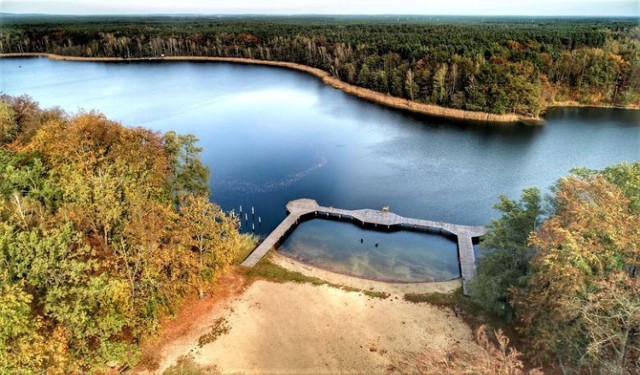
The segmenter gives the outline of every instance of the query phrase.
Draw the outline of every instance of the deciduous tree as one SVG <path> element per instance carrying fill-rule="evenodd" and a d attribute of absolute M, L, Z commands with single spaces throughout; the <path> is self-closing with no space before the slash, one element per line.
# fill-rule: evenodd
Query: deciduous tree
<path fill-rule="evenodd" d="M 640 265 L 640 218 L 632 209 L 629 201 L 620 189 L 601 176 L 579 178 L 574 176 L 560 180 L 555 192 L 555 212 L 530 239 L 530 244 L 539 250 L 531 262 L 532 271 L 526 289 L 516 296 L 522 333 L 526 336 L 532 357 L 539 362 L 554 359 L 563 367 L 596 369 L 609 373 L 623 373 L 637 367 L 639 348 L 640 317 L 638 313 L 640 306 L 637 271 Z"/>

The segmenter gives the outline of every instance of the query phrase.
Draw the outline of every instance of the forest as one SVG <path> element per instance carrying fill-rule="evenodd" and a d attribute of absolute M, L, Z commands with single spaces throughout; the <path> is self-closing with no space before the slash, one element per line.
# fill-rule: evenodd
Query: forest
<path fill-rule="evenodd" d="M 68 115 L 58 109 L 41 109 L 31 98 L 1 96 L 0 105 L 0 374 L 50 374 L 103 372 L 111 368 L 124 368 L 138 361 L 140 339 L 154 334 L 161 318 L 174 313 L 185 298 L 203 296 L 211 291 L 216 279 L 238 255 L 253 245 L 253 238 L 238 233 L 238 219 L 209 201 L 208 169 L 200 162 L 196 137 L 172 133 L 160 134 L 140 128 L 125 127 L 93 112 Z"/>
<path fill-rule="evenodd" d="M 506 320 L 521 336 L 524 352 L 534 364 L 557 369 L 560 373 L 637 374 L 640 363 L 640 161 L 632 164 L 623 163 L 600 170 L 576 169 L 570 176 L 559 179 L 546 201 L 538 188 L 525 189 L 519 202 L 503 196 L 495 207 L 504 215 L 490 224 L 480 246 L 488 253 L 478 261 L 478 274 L 472 285 L 472 298 L 486 310 Z"/>
<path fill-rule="evenodd" d="M 396 97 L 452 108 L 501 114 L 516 114 L 537 118 L 548 106 L 561 104 L 628 107 L 640 107 L 640 27 L 635 19 L 501 18 L 368 17 L 233 17 L 206 16 L 154 17 L 87 17 L 3 16 L 0 32 L 0 53 L 52 53 L 69 56 L 139 58 L 170 56 L 198 56 L 231 57 L 292 62 L 322 69 L 345 82 Z"/>
<path fill-rule="evenodd" d="M 172 132 L 163 134 L 115 123 L 96 111 L 68 114 L 59 109 L 44 109 L 28 97 L 0 96 L 0 373 L 89 373 L 134 366 L 139 360 L 139 341 L 156 332 L 162 319 L 173 314 L 186 299 L 210 294 L 219 276 L 253 245 L 253 238 L 238 233 L 238 218 L 209 201 L 208 169 L 201 163 L 197 138 Z M 167 56 L 218 56 L 294 62 L 323 69 L 343 81 L 402 98 L 466 110 L 539 116 L 547 106 L 566 103 L 601 106 L 640 107 L 640 27 L 631 19 L 469 18 L 381 17 L 64 17 L 3 15 L 0 31 L 0 53 L 53 53 L 72 56 L 139 58 Z M 640 366 L 640 161 L 596 170 L 576 169 L 556 182 L 546 198 L 538 188 L 524 189 L 520 201 L 501 196 L 495 207 L 503 215 L 490 223 L 480 245 L 482 252 L 476 279 L 471 283 L 471 299 L 486 312 L 513 327 L 528 363 L 566 373 L 635 374 Z"/>

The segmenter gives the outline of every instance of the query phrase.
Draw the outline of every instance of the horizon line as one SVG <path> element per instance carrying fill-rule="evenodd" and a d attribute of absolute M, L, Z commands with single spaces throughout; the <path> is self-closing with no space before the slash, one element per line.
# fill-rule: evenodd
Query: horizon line
<path fill-rule="evenodd" d="M 33 16 L 69 16 L 73 17 L 96 16 L 255 16 L 270 17 L 323 16 L 353 16 L 374 17 L 387 16 L 410 17 L 466 17 L 470 18 L 479 17 L 525 17 L 548 18 L 558 17 L 563 18 L 619 18 L 636 19 L 640 20 L 640 15 L 599 15 L 595 14 L 591 15 L 569 15 L 565 14 L 549 15 L 531 14 L 527 15 L 519 14 L 478 14 L 474 15 L 468 14 L 419 14 L 387 13 L 375 13 L 370 14 L 362 13 L 80 13 L 76 14 L 72 13 L 52 13 L 30 12 L 0 12 L 0 15 Z"/>

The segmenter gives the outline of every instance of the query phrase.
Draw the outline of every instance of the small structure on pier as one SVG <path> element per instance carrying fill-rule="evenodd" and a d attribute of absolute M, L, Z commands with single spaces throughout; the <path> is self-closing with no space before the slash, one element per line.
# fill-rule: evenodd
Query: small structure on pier
<path fill-rule="evenodd" d="M 466 295 L 468 291 L 468 283 L 476 274 L 475 254 L 473 247 L 473 238 L 479 237 L 487 231 L 484 226 L 469 226 L 411 218 L 406 218 L 385 210 L 373 210 L 369 209 L 349 210 L 320 206 L 314 199 L 299 199 L 288 202 L 286 207 L 289 214 L 276 228 L 244 261 L 242 265 L 248 267 L 253 267 L 265 256 L 268 251 L 276 246 L 298 223 L 301 218 L 320 215 L 328 217 L 347 218 L 365 225 L 382 226 L 388 229 L 439 230 L 456 236 L 458 247 L 458 255 L 463 286 L 463 291 Z"/>

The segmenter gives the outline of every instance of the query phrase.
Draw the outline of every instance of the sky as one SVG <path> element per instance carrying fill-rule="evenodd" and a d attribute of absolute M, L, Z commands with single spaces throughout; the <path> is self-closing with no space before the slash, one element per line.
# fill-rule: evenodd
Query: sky
<path fill-rule="evenodd" d="M 0 12 L 11 13 L 84 14 L 178 14 L 183 13 L 196 14 L 405 14 L 428 15 L 485 15 L 558 16 L 640 16 L 640 0 L 222 0 L 61 0 L 0 0 Z"/>

